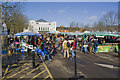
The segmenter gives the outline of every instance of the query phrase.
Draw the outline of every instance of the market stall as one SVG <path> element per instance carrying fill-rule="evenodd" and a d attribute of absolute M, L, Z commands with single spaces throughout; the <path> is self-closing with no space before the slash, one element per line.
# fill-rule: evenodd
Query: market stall
<path fill-rule="evenodd" d="M 118 52 L 118 47 L 119 49 L 118 44 L 119 41 L 116 39 L 119 38 L 120 38 L 120 35 L 116 34 L 107 33 L 101 32 L 93 32 L 89 33 L 84 33 L 83 36 L 84 38 L 86 34 L 86 36 L 89 35 L 94 35 L 97 39 L 101 39 L 102 43 L 99 44 L 98 48 L 98 52 Z"/>

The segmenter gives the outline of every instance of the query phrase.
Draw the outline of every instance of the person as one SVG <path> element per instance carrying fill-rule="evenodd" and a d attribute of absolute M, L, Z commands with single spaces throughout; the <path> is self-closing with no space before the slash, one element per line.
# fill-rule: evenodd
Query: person
<path fill-rule="evenodd" d="M 91 38 L 88 44 L 88 48 L 90 53 L 92 53 L 92 50 L 93 38 Z"/>
<path fill-rule="evenodd" d="M 63 43 L 61 38 L 60 37 L 60 42 L 59 43 L 60 47 L 60 51 L 62 51 L 62 43 Z"/>
<path fill-rule="evenodd" d="M 69 58 L 69 49 L 67 45 L 67 41 L 68 42 L 66 38 L 63 43 L 63 48 L 64 52 L 63 50 L 64 58 L 66 57 L 66 52 L 67 54 L 67 58 Z"/>
<path fill-rule="evenodd" d="M 41 44 L 41 41 L 39 37 L 37 40 L 37 48 L 41 49 L 40 48 Z"/>
<path fill-rule="evenodd" d="M 44 56 L 45 56 L 44 52 L 40 49 L 38 49 L 34 51 L 37 52 L 39 56 L 39 59 L 40 61 L 42 56 L 42 61 L 44 61 Z M 41 58 L 40 56 L 41 54 Z"/>
<path fill-rule="evenodd" d="M 83 48 L 84 46 L 84 53 L 86 53 L 87 52 L 88 42 L 87 38 L 85 38 Z"/>
<path fill-rule="evenodd" d="M 35 38 L 36 37 L 32 36 L 31 43 L 31 45 L 35 46 Z"/>
<path fill-rule="evenodd" d="M 75 56 L 75 52 L 74 54 L 76 48 L 76 44 L 75 40 L 76 42 L 75 38 L 72 46 L 72 58 L 73 60 Z"/>
<path fill-rule="evenodd" d="M 40 48 L 43 52 L 44 48 L 44 44 L 42 38 L 41 40 L 41 41 L 40 45 L 41 43 Z"/>
<path fill-rule="evenodd" d="M 49 56 L 49 50 L 47 46 L 45 46 L 44 51 L 45 56 L 43 56 L 43 61 L 46 55 L 47 57 L 50 62 L 51 60 Z"/>
<path fill-rule="evenodd" d="M 96 54 L 98 49 L 98 43 L 97 38 L 94 42 L 94 54 Z"/>
<path fill-rule="evenodd" d="M 19 45 L 19 41 L 18 37 L 15 37 L 15 42 L 14 40 L 15 46 L 17 49 Z"/>
<path fill-rule="evenodd" d="M 81 42 L 81 46 L 80 44 L 81 48 L 80 49 L 82 50 L 80 51 L 82 54 L 83 49 L 84 39 L 82 36 Z"/>
<path fill-rule="evenodd" d="M 60 44 L 59 44 L 61 40 L 58 36 L 57 42 L 58 44 L 57 48 L 61 47 L 60 46 Z"/>

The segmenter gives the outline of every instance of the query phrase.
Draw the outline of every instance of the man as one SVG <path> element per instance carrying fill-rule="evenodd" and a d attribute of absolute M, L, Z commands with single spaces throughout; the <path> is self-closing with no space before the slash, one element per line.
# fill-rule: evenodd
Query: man
<path fill-rule="evenodd" d="M 62 49 L 62 43 L 63 43 L 61 38 L 60 39 L 60 43 L 59 41 L 60 48 L 60 52 Z"/>
<path fill-rule="evenodd" d="M 91 38 L 88 44 L 88 48 L 90 53 L 92 53 L 92 50 L 93 38 Z"/>
<path fill-rule="evenodd" d="M 80 51 L 82 54 L 84 42 L 84 38 L 82 36 L 81 43 L 81 51 Z"/>
<path fill-rule="evenodd" d="M 97 38 L 94 42 L 94 54 L 96 54 L 98 49 L 98 43 Z"/>
<path fill-rule="evenodd" d="M 43 56 L 43 61 L 46 55 L 47 57 L 50 62 L 51 60 L 49 56 L 49 50 L 47 46 L 45 46 L 44 51 L 45 56 Z"/>
<path fill-rule="evenodd" d="M 63 45 L 64 55 L 64 59 L 66 57 L 66 53 L 67 53 L 67 57 L 69 60 L 69 48 L 67 46 L 67 39 L 65 39 L 65 42 L 64 40 Z"/>
<path fill-rule="evenodd" d="M 84 46 L 84 53 L 86 53 L 87 52 L 88 42 L 87 38 L 85 38 L 83 48 Z"/>

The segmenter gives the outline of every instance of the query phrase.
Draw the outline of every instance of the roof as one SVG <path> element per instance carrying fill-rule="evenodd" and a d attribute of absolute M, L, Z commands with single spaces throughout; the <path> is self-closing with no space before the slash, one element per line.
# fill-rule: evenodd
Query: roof
<path fill-rule="evenodd" d="M 44 19 L 40 19 L 35 22 L 48 22 L 44 20 Z"/>

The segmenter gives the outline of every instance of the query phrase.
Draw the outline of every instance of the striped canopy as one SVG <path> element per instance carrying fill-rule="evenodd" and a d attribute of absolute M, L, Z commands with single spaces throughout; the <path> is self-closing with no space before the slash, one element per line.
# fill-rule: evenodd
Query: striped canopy
<path fill-rule="evenodd" d="M 15 38 L 17 36 L 40 36 L 40 34 L 39 33 L 27 32 L 21 32 L 23 33 L 19 33 L 15 34 Z"/>

